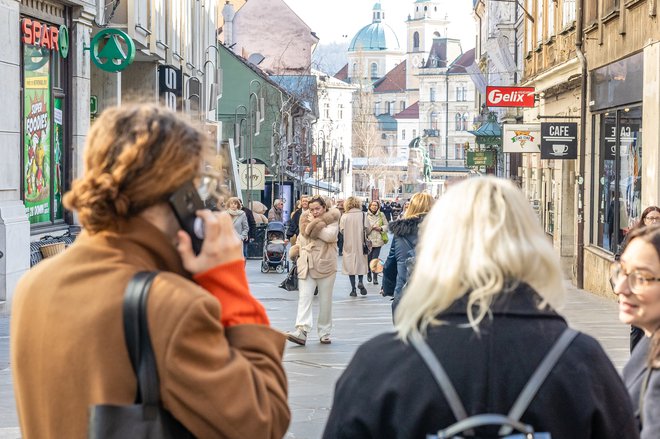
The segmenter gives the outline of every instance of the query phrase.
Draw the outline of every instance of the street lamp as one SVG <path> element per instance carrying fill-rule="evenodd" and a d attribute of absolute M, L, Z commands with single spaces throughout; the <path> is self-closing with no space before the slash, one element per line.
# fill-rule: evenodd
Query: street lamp
<path fill-rule="evenodd" d="M 317 168 L 314 170 L 316 178 L 316 194 L 319 195 L 319 161 L 320 163 L 319 157 L 321 157 L 321 160 L 325 160 L 325 132 L 322 130 L 318 130 L 315 159 L 314 162 Z M 318 153 L 321 152 L 321 154 Z"/>
<path fill-rule="evenodd" d="M 262 94 L 262 84 L 257 80 L 251 80 L 249 87 L 249 108 L 247 112 L 248 116 L 249 133 L 248 156 L 247 180 L 248 192 L 248 205 L 252 206 L 253 172 L 253 163 L 254 159 L 253 155 L 254 143 L 254 137 L 260 135 L 260 126 L 264 119 L 265 103 Z M 256 92 L 252 91 L 254 85 L 258 86 Z M 253 99 L 254 98 L 255 107 L 253 111 Z"/>
<path fill-rule="evenodd" d="M 234 123 L 234 148 L 238 150 L 238 154 L 239 158 L 244 158 L 245 148 L 240 149 L 244 142 L 241 142 L 242 132 L 242 123 L 247 121 L 248 111 L 246 105 L 240 105 L 235 108 Z M 243 112 L 239 113 L 242 108 Z M 239 116 L 241 117 L 239 122 Z M 243 154 L 240 153 L 243 152 Z"/>

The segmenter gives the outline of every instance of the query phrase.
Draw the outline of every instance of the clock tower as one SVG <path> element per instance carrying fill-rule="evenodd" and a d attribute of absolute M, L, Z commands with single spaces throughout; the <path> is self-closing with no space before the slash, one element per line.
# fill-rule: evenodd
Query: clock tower
<path fill-rule="evenodd" d="M 414 93 L 417 98 L 419 97 L 419 80 L 417 76 L 420 70 L 426 63 L 434 38 L 447 37 L 447 31 L 450 21 L 446 9 L 448 0 L 415 0 L 413 6 L 413 13 L 408 16 L 407 22 L 407 62 L 406 85 L 408 90 Z M 414 98 L 411 102 L 415 102 Z"/>

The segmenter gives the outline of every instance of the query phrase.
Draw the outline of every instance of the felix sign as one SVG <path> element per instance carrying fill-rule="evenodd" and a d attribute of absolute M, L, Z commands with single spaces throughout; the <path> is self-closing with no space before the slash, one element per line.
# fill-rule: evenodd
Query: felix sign
<path fill-rule="evenodd" d="M 534 107 L 535 98 L 534 94 L 536 90 L 532 87 L 516 87 L 494 86 L 488 86 L 486 92 L 486 103 L 487 107 Z"/>
<path fill-rule="evenodd" d="M 541 123 L 541 159 L 577 159 L 577 134 L 578 128 L 577 123 L 571 122 L 552 122 L 548 123 Z"/>

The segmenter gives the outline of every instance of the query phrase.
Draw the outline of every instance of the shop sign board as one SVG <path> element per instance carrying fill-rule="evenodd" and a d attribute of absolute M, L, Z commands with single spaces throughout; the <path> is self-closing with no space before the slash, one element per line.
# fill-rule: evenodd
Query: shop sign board
<path fill-rule="evenodd" d="M 540 153 L 540 124 L 503 124 L 503 152 L 510 153 Z"/>
<path fill-rule="evenodd" d="M 31 224 L 50 221 L 51 177 L 51 166 L 50 162 L 51 152 L 51 101 L 49 67 L 48 57 L 44 57 L 47 61 L 33 65 L 27 64 L 24 73 L 24 104 L 23 119 L 24 123 L 23 150 L 23 176 L 24 198 L 28 219 Z"/>
<path fill-rule="evenodd" d="M 182 70 L 169 65 L 161 65 L 158 67 L 159 83 L 159 93 L 162 103 L 169 108 L 174 111 L 180 110 L 181 104 L 182 88 L 183 84 L 182 77 Z"/>
<path fill-rule="evenodd" d="M 252 167 L 252 182 L 251 191 L 263 191 L 265 188 L 265 178 L 266 168 L 264 164 L 254 164 L 250 165 L 240 163 L 239 166 L 239 174 L 241 182 L 241 186 L 244 190 L 248 190 L 248 171 L 250 166 Z"/>
<path fill-rule="evenodd" d="M 546 123 L 541 123 L 541 159 L 558 159 L 562 160 L 569 159 L 577 159 L 577 140 L 578 124 L 574 122 L 550 122 Z"/>
<path fill-rule="evenodd" d="M 535 103 L 535 91 L 534 87 L 519 87 L 497 86 L 488 86 L 486 89 L 486 103 L 487 107 L 534 107 Z"/>
<path fill-rule="evenodd" d="M 495 162 L 495 156 L 494 151 L 467 151 L 466 163 L 468 167 L 476 167 L 483 166 L 490 167 L 494 166 Z"/>
<path fill-rule="evenodd" d="M 107 28 L 97 33 L 93 38 L 90 44 L 91 60 L 97 67 L 105 71 L 112 72 L 118 72 L 123 70 L 129 66 L 133 61 L 135 56 L 136 50 L 135 44 L 129 35 L 117 29 L 111 28 Z"/>
<path fill-rule="evenodd" d="M 619 139 L 621 150 L 626 151 L 628 147 L 635 145 L 640 134 L 640 125 L 637 123 L 633 124 L 621 122 L 620 125 Z M 603 138 L 603 160 L 615 160 L 616 154 L 616 125 L 613 123 L 605 123 L 604 128 L 605 132 Z"/>
<path fill-rule="evenodd" d="M 59 40 L 60 34 L 62 28 L 67 29 L 64 26 L 58 27 L 44 23 L 31 18 L 23 18 L 21 21 L 21 40 L 24 44 L 59 52 L 61 48 Z M 67 53 L 68 55 L 68 31 L 66 37 Z M 63 53 L 62 57 L 67 57 Z"/>

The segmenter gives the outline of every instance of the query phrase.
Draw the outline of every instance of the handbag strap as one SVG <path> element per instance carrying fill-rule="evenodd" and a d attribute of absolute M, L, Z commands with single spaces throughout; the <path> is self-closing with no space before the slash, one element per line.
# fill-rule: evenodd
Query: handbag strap
<path fill-rule="evenodd" d="M 638 406 L 638 413 L 640 424 L 643 428 L 644 419 L 643 418 L 643 414 L 645 395 L 647 391 L 653 369 L 650 365 L 649 365 L 643 379 L 640 390 L 640 394 Z"/>
<path fill-rule="evenodd" d="M 519 421 L 539 389 L 563 353 L 578 334 L 574 329 L 566 328 L 557 340 L 534 372 L 514 403 L 507 416 L 510 420 Z M 422 337 L 411 337 L 411 343 L 429 369 L 444 395 L 457 421 L 461 421 L 467 418 L 467 413 L 456 391 L 443 367 L 428 345 Z M 504 426 L 499 430 L 499 435 L 506 435 L 511 433 L 512 427 Z M 465 431 L 469 434 L 474 433 Z"/>
<path fill-rule="evenodd" d="M 137 272 L 129 282 L 125 291 L 123 306 L 123 317 L 125 340 L 132 366 L 137 378 L 137 390 L 135 402 L 144 404 L 146 406 L 158 406 L 160 398 L 159 383 L 155 357 L 150 338 L 147 317 L 147 304 L 150 287 L 158 272 Z"/>

